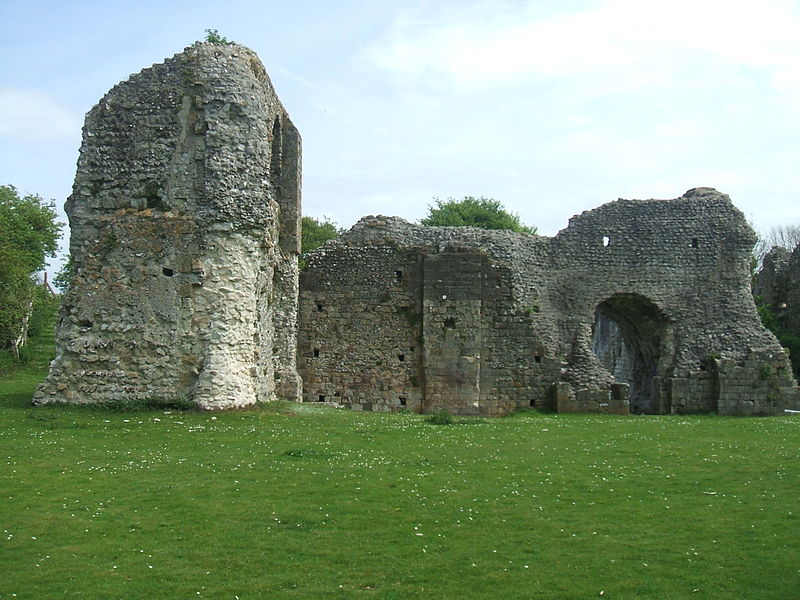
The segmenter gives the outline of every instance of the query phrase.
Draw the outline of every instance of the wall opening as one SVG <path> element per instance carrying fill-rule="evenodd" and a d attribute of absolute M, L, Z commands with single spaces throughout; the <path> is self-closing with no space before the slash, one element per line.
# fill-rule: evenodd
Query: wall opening
<path fill-rule="evenodd" d="M 318 397 L 318 401 L 321 402 L 325 402 L 326 400 L 326 396 L 323 394 L 319 394 Z"/>
<path fill-rule="evenodd" d="M 691 247 L 694 248 L 698 248 L 699 244 L 698 238 L 692 238 L 691 241 Z"/>
<path fill-rule="evenodd" d="M 444 321 L 444 326 L 445 328 L 454 329 L 456 323 L 454 318 L 452 317 L 447 317 Z"/>
<path fill-rule="evenodd" d="M 406 406 L 407 402 L 407 398 L 400 395 L 399 400 L 401 406 Z"/>
<path fill-rule="evenodd" d="M 317 303 L 316 305 L 318 313 L 319 312 L 323 312 L 323 305 L 322 303 Z"/>
<path fill-rule="evenodd" d="M 273 183 L 276 183 L 281 174 L 282 158 L 282 131 L 280 117 L 276 117 L 273 123 L 271 145 L 270 168 L 270 172 Z"/>
<path fill-rule="evenodd" d="M 320 356 L 320 349 L 318 348 L 314 348 L 313 351 L 313 355 L 316 359 L 317 358 Z"/>
<path fill-rule="evenodd" d="M 662 412 L 666 408 L 660 406 L 658 400 L 658 390 L 654 389 L 653 378 L 660 374 L 662 344 L 669 322 L 657 306 L 646 297 L 636 294 L 617 294 L 598 304 L 595 313 L 595 320 L 592 330 L 592 350 L 600 362 L 618 381 L 630 385 L 630 412 L 652 414 Z"/>
<path fill-rule="evenodd" d="M 405 360 L 405 354 L 398 354 L 398 359 L 400 362 L 404 362 Z"/>
<path fill-rule="evenodd" d="M 166 267 L 162 268 L 162 274 L 168 277 L 172 277 L 174 274 L 174 270 L 170 268 Z"/>
<path fill-rule="evenodd" d="M 395 270 L 395 277 L 397 282 L 402 282 L 403 278 L 403 273 L 401 270 L 397 270 L 396 272 Z"/>

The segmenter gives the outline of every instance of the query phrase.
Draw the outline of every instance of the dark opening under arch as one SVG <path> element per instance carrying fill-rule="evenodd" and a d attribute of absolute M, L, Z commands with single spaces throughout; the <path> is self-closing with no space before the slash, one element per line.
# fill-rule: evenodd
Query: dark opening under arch
<path fill-rule="evenodd" d="M 617 294 L 598 304 L 595 313 L 595 319 L 592 331 L 592 350 L 604 367 L 620 382 L 630 385 L 630 408 L 633 413 L 658 413 L 666 410 L 658 402 L 659 391 L 654 384 L 653 378 L 663 373 L 663 343 L 669 327 L 669 321 L 660 309 L 649 299 L 637 294 Z"/>

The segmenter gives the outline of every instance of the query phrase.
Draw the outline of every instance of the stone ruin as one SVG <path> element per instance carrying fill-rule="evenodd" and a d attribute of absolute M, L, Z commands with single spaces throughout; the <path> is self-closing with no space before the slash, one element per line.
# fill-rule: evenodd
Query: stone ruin
<path fill-rule="evenodd" d="M 798 392 L 787 357 L 773 335 L 762 326 L 750 293 L 750 253 L 757 237 L 727 196 L 709 188 L 697 188 L 674 200 L 618 200 L 572 218 L 568 227 L 552 238 L 500 231 L 414 225 L 395 217 L 366 217 L 345 234 L 312 254 L 301 277 L 298 367 L 304 382 L 304 401 L 333 403 L 362 410 L 431 412 L 442 408 L 459 414 L 500 415 L 521 407 L 549 407 L 561 412 L 777 414 L 798 403 Z"/>
<path fill-rule="evenodd" d="M 275 398 L 298 399 L 301 385 L 295 366 L 300 204 L 300 137 L 276 95 L 262 63 L 252 51 L 241 46 L 198 43 L 172 58 L 140 72 L 114 87 L 87 115 L 73 191 L 66 204 L 72 234 L 70 248 L 76 274 L 62 305 L 57 335 L 57 354 L 47 378 L 34 395 L 34 403 L 190 399 L 203 408 L 237 407 Z"/>
<path fill-rule="evenodd" d="M 789 330 L 795 332 L 800 332 L 800 244 L 793 251 L 777 246 L 772 248 L 764 258 L 763 265 L 754 284 L 753 292 L 764 303 L 770 307 L 779 323 Z"/>
<path fill-rule="evenodd" d="M 57 354 L 47 378 L 34 395 L 35 404 L 188 400 L 206 409 L 237 407 L 278 398 L 330 403 L 362 410 L 449 411 L 462 414 L 500 415 L 522 406 L 551 407 L 561 411 L 670 413 L 710 411 L 725 414 L 776 414 L 797 403 L 797 388 L 782 348 L 760 322 L 749 290 L 749 256 L 756 236 L 726 196 L 708 188 L 693 189 L 677 200 L 617 201 L 581 214 L 554 238 L 463 228 L 421 227 L 393 217 L 366 217 L 343 236 L 311 254 L 302 277 L 298 316 L 298 263 L 300 212 L 300 139 L 255 53 L 241 46 L 200 43 L 137 74 L 112 89 L 87 115 L 73 193 L 67 202 L 75 277 L 63 300 L 57 334 Z"/>

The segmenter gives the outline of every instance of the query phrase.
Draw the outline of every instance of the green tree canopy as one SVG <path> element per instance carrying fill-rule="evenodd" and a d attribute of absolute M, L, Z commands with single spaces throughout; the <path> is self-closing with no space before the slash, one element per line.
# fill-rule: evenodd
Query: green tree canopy
<path fill-rule="evenodd" d="M 47 203 L 38 195 L 21 196 L 12 185 L 0 186 L 0 346 L 10 348 L 15 355 L 19 357 L 19 349 L 25 342 L 36 295 L 35 285 L 32 276 L 44 267 L 46 258 L 54 256 L 61 233 L 62 224 L 57 222 L 53 202 Z"/>
<path fill-rule="evenodd" d="M 443 200 L 434 197 L 435 205 L 429 206 L 429 214 L 419 222 L 423 225 L 430 226 L 453 226 L 460 227 L 465 226 L 496 230 L 508 230 L 521 233 L 536 234 L 537 228 L 522 224 L 518 215 L 505 210 L 500 202 L 491 198 L 466 196 L 461 200 L 450 198 Z"/>
<path fill-rule="evenodd" d="M 336 223 L 323 216 L 321 220 L 308 216 L 303 216 L 301 222 L 301 244 L 300 267 L 301 269 L 305 268 L 305 257 L 308 253 L 317 248 L 329 240 L 337 237 L 341 234 L 342 230 L 336 227 Z"/>
<path fill-rule="evenodd" d="M 323 216 L 321 220 L 308 216 L 303 216 L 301 223 L 302 231 L 301 254 L 305 254 L 317 248 L 330 239 L 334 239 L 340 235 L 341 230 L 337 228 L 336 223 Z"/>
<path fill-rule="evenodd" d="M 56 273 L 53 279 L 53 284 L 64 294 L 69 288 L 75 275 L 75 266 L 71 254 L 58 273 Z"/>
<path fill-rule="evenodd" d="M 228 40 L 227 38 L 219 34 L 218 29 L 205 29 L 206 34 L 205 41 L 213 44 L 222 45 L 230 45 L 234 43 Z"/>
<path fill-rule="evenodd" d="M 1 185 L 0 190 L 0 252 L 4 256 L 12 254 L 16 256 L 15 260 L 20 260 L 30 274 L 40 270 L 44 267 L 46 258 L 55 256 L 63 225 L 56 220 L 55 208 L 53 202 L 45 202 L 39 195 L 29 195 L 20 197 L 15 187 L 10 185 Z"/>

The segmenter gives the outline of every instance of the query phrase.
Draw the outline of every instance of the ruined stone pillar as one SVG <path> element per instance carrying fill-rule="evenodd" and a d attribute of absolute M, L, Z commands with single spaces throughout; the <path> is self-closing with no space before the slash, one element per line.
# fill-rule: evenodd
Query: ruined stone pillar
<path fill-rule="evenodd" d="M 301 393 L 295 362 L 300 205 L 300 137 L 281 104 L 258 57 L 244 46 L 198 43 L 179 54 L 130 77 L 113 88 L 87 115 L 73 192 L 65 205 L 72 231 L 70 249 L 77 273 L 63 303 L 57 335 L 57 354 L 47 379 L 35 393 L 34 403 L 190 399 L 203 408 L 237 407 L 281 397 L 296 399 Z"/>

